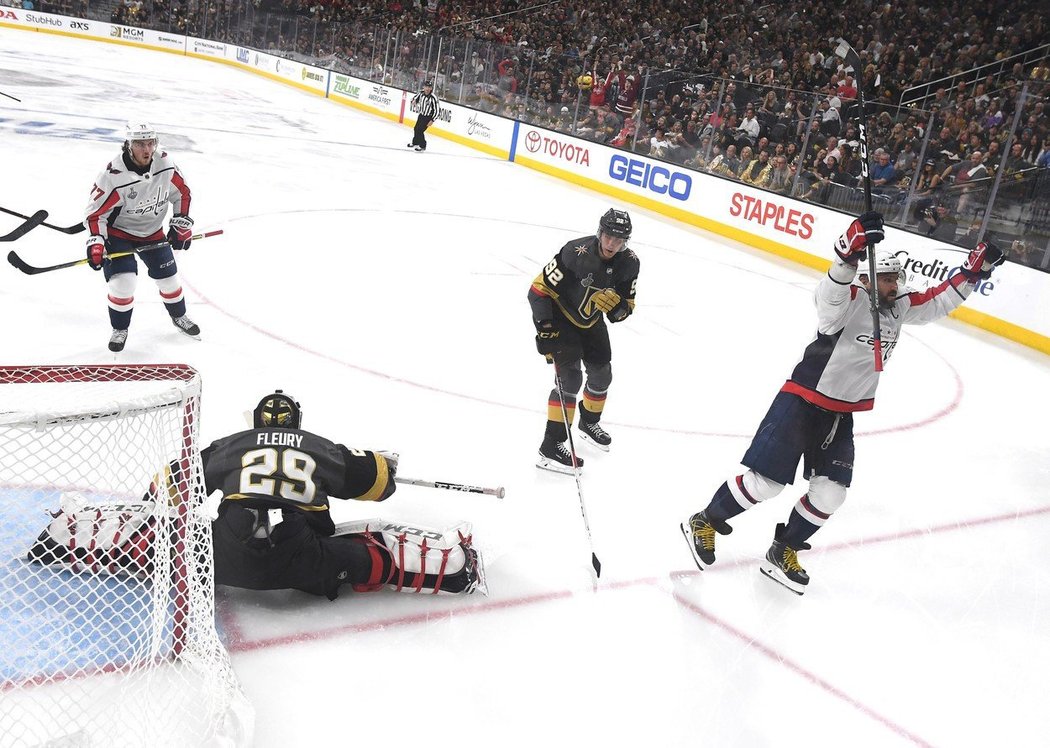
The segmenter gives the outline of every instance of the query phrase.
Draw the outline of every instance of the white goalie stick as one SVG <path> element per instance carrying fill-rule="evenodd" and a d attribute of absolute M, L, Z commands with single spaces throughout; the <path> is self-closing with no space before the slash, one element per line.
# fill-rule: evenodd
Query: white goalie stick
<path fill-rule="evenodd" d="M 847 65 L 852 67 L 856 78 L 860 107 L 859 138 L 861 171 L 864 190 L 865 212 L 872 211 L 871 185 L 867 149 L 867 122 L 864 89 L 863 71 L 858 54 L 846 40 L 839 37 L 835 51 L 836 56 L 842 58 Z M 874 363 L 876 372 L 883 371 L 882 348 L 875 255 L 874 247 L 868 247 L 868 261 L 869 295 L 873 325 Z"/>
<path fill-rule="evenodd" d="M 432 481 L 396 476 L 393 481 L 399 484 L 412 485 L 433 488 L 443 489 L 468 493 L 491 495 L 499 499 L 505 498 L 505 490 L 503 486 L 492 488 L 438 481 Z"/>

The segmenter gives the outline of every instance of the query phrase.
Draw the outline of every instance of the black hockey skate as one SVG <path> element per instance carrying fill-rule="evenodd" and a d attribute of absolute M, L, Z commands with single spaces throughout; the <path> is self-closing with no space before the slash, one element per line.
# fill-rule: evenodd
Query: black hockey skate
<path fill-rule="evenodd" d="M 605 452 L 609 452 L 611 441 L 611 436 L 603 429 L 598 421 L 591 422 L 580 420 L 578 427 L 581 433 L 582 440 Z"/>
<path fill-rule="evenodd" d="M 710 521 L 704 510 L 691 516 L 688 521 L 680 524 L 680 528 L 689 545 L 690 551 L 698 568 L 702 570 L 714 563 L 715 559 L 715 533 L 726 535 L 732 533 L 732 527 L 723 521 Z"/>
<path fill-rule="evenodd" d="M 123 350 L 125 346 L 128 334 L 128 329 L 113 329 L 108 344 L 109 350 L 113 352 L 119 352 Z"/>
<path fill-rule="evenodd" d="M 786 530 L 786 525 L 778 523 L 775 534 L 775 538 L 760 567 L 763 574 L 798 595 L 803 595 L 810 579 L 807 573 L 798 562 L 797 553 L 802 550 L 808 550 L 812 547 L 807 543 L 803 543 L 796 549 L 787 546 L 782 539 Z"/>
<path fill-rule="evenodd" d="M 535 465 L 539 468 L 565 474 L 573 474 L 573 456 L 566 444 L 562 442 L 557 442 L 545 438 L 539 449 L 539 459 Z M 575 459 L 577 468 L 582 469 L 584 462 L 578 455 Z"/>
<path fill-rule="evenodd" d="M 188 316 L 184 315 L 179 317 L 173 317 L 172 320 L 173 325 L 185 334 L 196 339 L 200 340 L 200 329 Z"/>

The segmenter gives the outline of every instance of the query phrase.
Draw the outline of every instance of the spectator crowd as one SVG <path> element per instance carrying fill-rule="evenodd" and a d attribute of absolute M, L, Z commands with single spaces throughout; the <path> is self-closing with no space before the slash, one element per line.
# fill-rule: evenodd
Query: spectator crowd
<path fill-rule="evenodd" d="M 422 77 L 438 77 L 438 95 L 470 106 L 649 155 L 806 200 L 853 209 L 860 175 L 858 90 L 863 87 L 869 106 L 869 145 L 873 191 L 888 215 L 899 209 L 897 222 L 935 231 L 946 240 L 954 219 L 958 240 L 986 202 L 992 180 L 1002 171 L 1001 197 L 1023 202 L 1050 183 L 1044 173 L 1050 165 L 1050 65 L 1047 54 L 1050 26 L 1042 3 L 1031 0 L 952 0 L 944 3 L 849 1 L 828 4 L 746 2 L 729 6 L 713 1 L 641 0 L 628 6 L 605 6 L 566 0 L 542 3 L 513 0 L 369 0 L 118 0 L 112 20 L 220 36 L 235 43 L 296 53 L 326 62 L 343 61 L 357 74 L 409 88 Z M 850 69 L 832 53 L 838 36 L 846 36 L 860 55 L 861 70 Z M 932 83 L 911 106 L 900 105 L 906 91 Z M 952 81 L 949 76 L 984 67 L 980 74 Z M 1028 97 L 1020 104 L 1022 86 L 1027 83 Z"/>

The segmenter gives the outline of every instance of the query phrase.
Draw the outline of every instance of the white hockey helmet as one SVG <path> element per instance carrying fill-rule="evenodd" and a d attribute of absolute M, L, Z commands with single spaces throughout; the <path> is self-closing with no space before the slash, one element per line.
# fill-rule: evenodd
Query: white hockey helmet
<path fill-rule="evenodd" d="M 129 144 L 134 141 L 141 140 L 158 140 L 157 131 L 151 124 L 143 122 L 128 122 L 125 126 L 125 139 Z"/>
<path fill-rule="evenodd" d="M 877 275 L 888 273 L 896 273 L 898 278 L 898 284 L 903 286 L 906 279 L 902 263 L 898 255 L 886 250 L 881 249 L 875 251 L 875 271 Z M 861 273 L 866 276 L 868 267 L 867 263 L 861 262 L 860 267 Z"/>

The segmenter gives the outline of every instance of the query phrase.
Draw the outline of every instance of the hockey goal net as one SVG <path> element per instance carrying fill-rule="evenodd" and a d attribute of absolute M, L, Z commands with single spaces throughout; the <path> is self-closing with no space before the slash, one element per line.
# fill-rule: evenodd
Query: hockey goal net
<path fill-rule="evenodd" d="M 240 690 L 216 630 L 211 535 L 197 438 L 201 382 L 197 371 L 182 365 L 0 367 L 0 743 L 4 746 L 240 745 L 250 740 L 252 713 Z"/>

